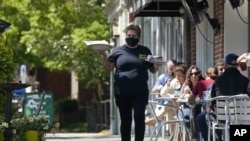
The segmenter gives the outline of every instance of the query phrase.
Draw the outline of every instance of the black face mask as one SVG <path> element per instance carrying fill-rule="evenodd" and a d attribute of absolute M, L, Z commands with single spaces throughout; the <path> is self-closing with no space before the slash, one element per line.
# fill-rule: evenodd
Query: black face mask
<path fill-rule="evenodd" d="M 140 39 L 129 37 L 125 39 L 127 44 L 132 47 L 136 46 L 138 44 L 139 40 Z"/>

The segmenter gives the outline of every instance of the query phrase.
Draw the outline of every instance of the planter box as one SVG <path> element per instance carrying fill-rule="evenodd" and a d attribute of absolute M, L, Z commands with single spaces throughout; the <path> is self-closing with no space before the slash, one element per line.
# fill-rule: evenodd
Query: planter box
<path fill-rule="evenodd" d="M 2 132 L 0 132 L 0 141 L 4 141 L 4 133 Z"/>
<path fill-rule="evenodd" d="M 41 132 L 37 131 L 29 130 L 31 131 L 27 131 L 25 132 L 26 140 L 27 141 L 42 141 L 42 136 L 41 138 L 40 133 Z"/>

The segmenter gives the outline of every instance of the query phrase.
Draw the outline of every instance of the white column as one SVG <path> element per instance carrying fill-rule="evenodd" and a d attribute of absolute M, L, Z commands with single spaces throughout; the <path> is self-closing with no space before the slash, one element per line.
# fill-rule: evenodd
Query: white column
<path fill-rule="evenodd" d="M 74 99 L 78 99 L 78 83 L 77 79 L 78 79 L 77 75 L 73 70 L 71 73 L 71 98 Z"/>

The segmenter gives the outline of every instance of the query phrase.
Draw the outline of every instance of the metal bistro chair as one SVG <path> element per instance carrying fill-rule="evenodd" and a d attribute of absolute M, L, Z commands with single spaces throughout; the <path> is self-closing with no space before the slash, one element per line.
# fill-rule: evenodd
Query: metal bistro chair
<path fill-rule="evenodd" d="M 216 137 L 215 130 L 225 130 L 225 126 L 226 127 L 228 126 L 225 124 L 229 123 L 227 121 L 226 110 L 227 112 L 227 104 L 228 96 L 219 96 L 211 98 L 210 98 L 206 101 L 210 103 L 213 102 L 215 102 L 216 106 L 213 108 L 215 109 L 214 113 L 216 117 L 213 121 L 211 121 L 212 115 L 211 117 L 211 113 L 208 113 L 206 119 L 207 117 L 208 127 L 208 141 L 210 141 L 210 137 L 211 131 L 210 131 L 212 128 L 212 133 L 213 141 L 215 141 Z"/>
<path fill-rule="evenodd" d="M 170 108 L 175 111 L 176 119 L 172 120 L 162 120 L 157 118 L 154 107 L 155 101 L 149 101 L 149 102 L 148 106 L 151 112 L 156 123 L 154 127 L 153 131 L 150 137 L 150 141 L 157 141 L 161 130 L 162 130 L 163 125 L 170 124 L 176 124 L 175 131 L 173 132 L 178 133 L 180 131 L 182 132 L 181 136 L 181 140 L 184 141 L 188 141 L 186 132 L 187 132 L 185 125 L 185 120 L 183 115 L 182 108 L 179 106 L 172 105 L 171 102 L 163 106 L 166 106 Z M 174 134 L 174 139 L 177 140 L 178 136 L 178 134 Z"/>
<path fill-rule="evenodd" d="M 215 130 L 217 129 L 224 130 L 223 140 L 228 141 L 229 141 L 229 125 L 238 124 L 249 124 L 250 115 L 250 100 L 247 94 L 237 94 L 239 95 L 231 96 L 220 96 L 209 99 L 209 101 L 214 101 L 216 102 L 215 113 L 216 117 L 215 121 L 212 121 L 208 120 L 209 123 L 208 124 L 209 128 L 208 132 L 209 138 L 208 140 L 210 141 L 210 129 L 212 125 L 212 136 L 214 141 L 216 137 Z"/>
<path fill-rule="evenodd" d="M 240 94 L 238 95 L 232 96 L 228 98 L 228 104 L 227 108 L 229 117 L 227 117 L 228 121 L 228 125 L 230 127 L 229 125 L 250 125 L 250 99 L 248 95 L 246 94 Z M 225 134 L 228 136 L 225 136 L 228 141 L 229 141 L 229 134 Z M 229 128 L 228 128 L 226 133 L 229 133 Z"/>
<path fill-rule="evenodd" d="M 245 124 L 249 125 L 250 123 L 250 97 L 246 94 L 241 94 L 239 95 L 231 96 L 228 101 L 233 104 L 233 107 L 229 109 L 228 109 L 230 113 L 229 119 L 230 123 L 230 125 L 239 124 Z"/>

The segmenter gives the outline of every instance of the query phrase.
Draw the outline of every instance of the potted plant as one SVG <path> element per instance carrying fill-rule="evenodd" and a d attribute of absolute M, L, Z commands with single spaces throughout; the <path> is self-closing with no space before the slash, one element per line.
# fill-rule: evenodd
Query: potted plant
<path fill-rule="evenodd" d="M 5 122 L 4 121 L 1 117 L 0 119 L 0 141 L 3 141 L 4 139 L 4 132 L 5 128 L 8 128 L 8 124 L 9 123 Z"/>
<path fill-rule="evenodd" d="M 25 116 L 21 118 L 18 118 L 11 120 L 11 124 L 13 129 L 13 133 L 15 133 L 14 138 L 14 140 L 19 141 L 42 141 L 44 133 L 53 131 L 52 130 L 52 129 L 59 128 L 60 124 L 58 122 L 54 122 L 50 123 L 43 114 L 38 116 Z"/>

